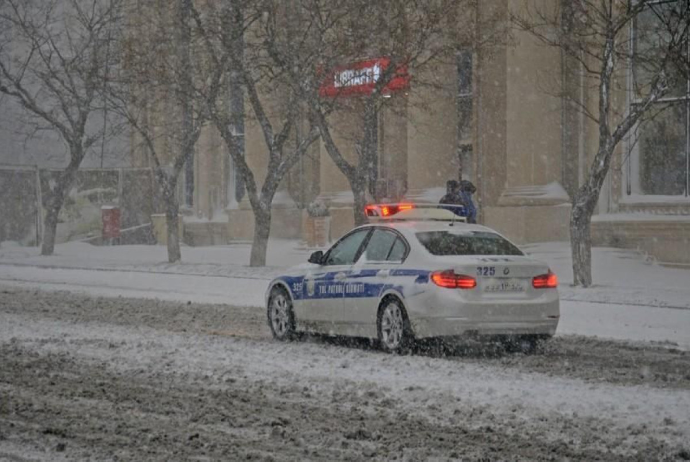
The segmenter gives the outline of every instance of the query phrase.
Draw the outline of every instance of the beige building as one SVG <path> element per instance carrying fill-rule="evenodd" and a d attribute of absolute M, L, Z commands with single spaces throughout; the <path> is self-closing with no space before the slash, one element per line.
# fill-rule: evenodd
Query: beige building
<path fill-rule="evenodd" d="M 570 85 L 574 76 L 564 77 L 564 61 L 558 49 L 545 47 L 527 34 L 518 32 L 504 44 L 485 52 L 461 54 L 458 64 L 434 69 L 434 78 L 443 84 L 436 89 L 410 87 L 409 91 L 393 93 L 386 107 L 379 114 L 379 176 L 391 186 L 406 185 L 406 200 L 437 203 L 444 192 L 446 180 L 458 177 L 458 137 L 462 145 L 464 174 L 479 187 L 475 199 L 480 211 L 479 221 L 522 243 L 568 239 L 569 212 L 572 193 L 582 181 L 597 146 L 597 127 L 550 90 Z M 674 109 L 655 122 L 636 128 L 636 139 L 627 139 L 617 152 L 593 222 L 595 244 L 637 248 L 664 262 L 690 265 L 690 199 L 688 189 L 690 145 L 689 114 L 690 94 L 686 91 L 673 98 Z M 186 237 L 191 243 L 204 244 L 251 240 L 253 219 L 247 199 L 239 197 L 233 166 L 217 134 L 209 129 L 198 145 L 193 168 L 194 179 L 193 202 L 186 207 Z M 352 198 L 348 182 L 320 143 L 291 172 L 274 201 L 272 237 L 301 238 L 305 204 L 318 197 L 328 204 L 332 213 L 331 238 L 335 239 L 353 227 Z M 246 156 L 260 179 L 265 173 L 265 145 L 258 125 L 247 118 L 245 136 Z M 356 151 L 350 133 L 361 126 L 350 123 L 351 113 L 337 115 L 331 120 L 337 140 L 349 155 Z M 481 8 L 496 8 L 507 20 L 512 10 L 524 2 L 497 0 L 480 2 Z M 597 92 L 576 86 L 581 103 L 596 108 Z M 618 106 L 632 104 L 629 96 L 617 95 Z M 457 126 L 461 114 L 470 114 L 464 127 Z M 458 72 L 463 86 L 458 93 Z"/>

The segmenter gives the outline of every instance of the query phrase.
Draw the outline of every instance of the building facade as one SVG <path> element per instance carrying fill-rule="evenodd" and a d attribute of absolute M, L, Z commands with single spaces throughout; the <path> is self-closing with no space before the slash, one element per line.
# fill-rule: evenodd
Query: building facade
<path fill-rule="evenodd" d="M 405 200 L 436 203 L 444 193 L 446 180 L 457 179 L 459 171 L 477 185 L 476 202 L 479 207 L 479 221 L 522 243 L 568 239 L 571 197 L 584 179 L 597 146 L 599 128 L 563 97 L 564 92 L 575 92 L 574 98 L 586 107 L 597 108 L 598 92 L 581 84 L 581 73 L 572 69 L 558 48 L 546 47 L 530 34 L 513 30 L 510 38 L 488 50 L 458 52 L 457 62 L 435 67 L 431 77 L 439 84 L 415 87 L 414 80 L 407 91 L 394 93 L 378 115 L 378 172 L 381 184 L 404 192 Z M 617 151 L 592 225 L 595 244 L 637 248 L 667 263 L 690 264 L 690 82 L 686 82 L 661 103 L 672 107 L 660 116 L 635 128 Z M 253 216 L 218 134 L 209 128 L 198 144 L 194 160 L 193 199 L 186 204 L 186 234 L 192 243 L 222 243 L 235 240 L 246 241 L 252 238 Z M 322 143 L 316 143 L 292 171 L 282 185 L 273 205 L 272 237 L 300 238 L 307 204 L 318 198 L 329 205 L 331 213 L 331 239 L 336 239 L 353 227 L 353 200 L 348 181 L 332 161 Z M 245 145 L 247 160 L 260 179 L 265 174 L 265 145 L 260 128 L 249 116 L 245 122 Z M 356 133 L 362 126 L 347 112 L 334 115 L 330 121 L 342 151 L 354 157 Z M 480 3 L 478 14 L 498 14 L 507 20 L 528 2 L 494 0 Z M 615 95 L 615 104 L 623 110 L 636 102 L 633 96 L 621 92 Z M 635 28 L 654 18 L 643 14 L 630 32 L 633 37 Z"/>

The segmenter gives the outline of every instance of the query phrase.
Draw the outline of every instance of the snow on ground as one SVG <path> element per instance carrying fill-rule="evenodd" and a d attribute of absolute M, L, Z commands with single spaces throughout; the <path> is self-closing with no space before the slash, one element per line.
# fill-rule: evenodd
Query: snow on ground
<path fill-rule="evenodd" d="M 626 426 L 645 424 L 657 430 L 663 429 L 665 421 L 673 421 L 677 431 L 690 432 L 690 396 L 687 391 L 586 383 L 578 379 L 550 377 L 537 373 L 526 374 L 486 365 L 461 363 L 450 364 L 422 357 L 400 357 L 371 353 L 359 350 L 330 349 L 329 360 L 323 360 L 321 345 L 307 343 L 283 344 L 272 342 L 249 342 L 243 339 L 211 338 L 164 333 L 143 327 L 136 329 L 92 323 L 88 332 L 82 326 L 64 322 L 32 319 L 4 313 L 0 337 L 40 345 L 43 353 L 62 353 L 106 363 L 112 368 L 124 368 L 130 372 L 157 368 L 166 359 L 164 368 L 180 374 L 193 374 L 200 366 L 214 375 L 222 375 L 231 370 L 240 370 L 245 379 L 256 381 L 270 377 L 274 385 L 292 387 L 298 381 L 302 384 L 309 383 L 315 391 L 332 388 L 334 382 L 342 384 L 377 385 L 408 404 L 411 411 L 420 412 L 420 405 L 437 418 L 449 418 L 458 403 L 458 395 L 464 396 L 475 407 L 488 407 L 505 418 L 515 418 L 512 408 L 520 408 L 519 418 L 524 426 L 537 421 L 541 417 L 561 414 L 595 418 L 605 415 L 608 424 L 623 435 Z M 147 348 L 141 348 L 140 338 L 148 339 Z M 55 332 L 60 332 L 62 342 L 54 342 Z M 102 348 L 108 342 L 116 344 L 118 348 Z M 175 351 L 174 355 L 160 354 Z"/>
<path fill-rule="evenodd" d="M 690 270 L 681 268 L 670 268 L 659 265 L 647 259 L 639 253 L 631 250 L 612 248 L 594 248 L 592 256 L 594 287 L 586 289 L 571 287 L 573 281 L 570 250 L 568 243 L 556 242 L 522 245 L 523 251 L 540 260 L 547 262 L 551 268 L 559 277 L 561 299 L 614 304 L 667 307 L 690 309 Z"/>
<path fill-rule="evenodd" d="M 262 306 L 268 280 L 263 278 L 221 277 L 217 276 L 143 272 L 45 268 L 27 267 L 16 267 L 0 265 L 0 283 L 25 288 L 40 288 L 44 290 L 60 290 L 83 293 L 95 296 L 145 298 L 172 301 L 189 301 L 195 303 L 230 304 L 234 306 Z"/>
<path fill-rule="evenodd" d="M 50 460 L 58 442 L 77 460 L 197 460 L 246 460 L 250 456 L 237 452 L 238 447 L 273 455 L 278 460 L 362 460 L 362 456 L 386 460 L 682 460 L 690 435 L 688 353 L 665 348 L 644 348 L 577 337 L 554 339 L 542 355 L 474 355 L 469 352 L 446 355 L 432 353 L 403 357 L 316 339 L 285 343 L 271 340 L 263 316 L 250 309 L 174 303 L 137 299 L 96 299 L 73 294 L 1 289 L 0 298 L 0 385 L 9 398 L 4 408 L 9 419 L 0 419 L 0 456 L 22 454 L 21 460 Z"/>
<path fill-rule="evenodd" d="M 79 242 L 72 242 L 57 245 L 53 256 L 41 257 L 39 248 L 19 247 L 3 243 L 0 247 L 0 264 L 14 264 L 60 268 L 103 269 L 135 270 L 139 271 L 207 274 L 242 275 L 265 277 L 267 269 L 247 268 L 250 254 L 250 246 L 246 244 L 227 245 L 203 247 L 182 247 L 182 263 L 172 265 L 167 262 L 167 250 L 165 246 L 154 245 L 105 246 L 101 247 Z M 306 261 L 311 251 L 299 247 L 298 242 L 286 240 L 270 240 L 267 261 L 268 271 L 277 267 L 285 267 Z"/>
<path fill-rule="evenodd" d="M 249 245 L 237 245 L 191 248 L 183 248 L 183 263 L 172 265 L 166 262 L 166 249 L 162 246 L 131 246 L 97 247 L 82 243 L 71 243 L 57 246 L 55 256 L 41 258 L 37 248 L 0 247 L 0 281 L 18 286 L 77 291 L 94 295 L 139 297 L 207 303 L 224 303 L 240 306 L 262 306 L 267 282 L 288 266 L 304 262 L 312 250 L 301 247 L 297 241 L 273 240 L 269 244 L 268 268 L 250 268 L 245 265 L 249 258 Z M 668 342 L 690 350 L 690 270 L 663 267 L 647 261 L 642 255 L 633 251 L 609 248 L 595 248 L 593 254 L 593 270 L 596 286 L 589 289 L 573 288 L 569 246 L 565 243 L 543 243 L 523 246 L 524 250 L 533 256 L 548 263 L 559 276 L 562 317 L 558 334 L 576 334 L 626 340 Z"/>
<path fill-rule="evenodd" d="M 690 350 L 690 310 L 685 310 L 593 303 L 577 301 L 561 301 L 561 318 L 556 335 L 564 335 L 573 334 L 621 340 L 627 340 L 666 343 Z"/>

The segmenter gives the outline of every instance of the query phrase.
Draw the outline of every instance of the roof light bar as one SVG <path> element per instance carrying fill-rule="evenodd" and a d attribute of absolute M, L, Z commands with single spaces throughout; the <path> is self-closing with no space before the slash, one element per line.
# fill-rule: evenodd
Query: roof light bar
<path fill-rule="evenodd" d="M 398 204 L 377 204 L 367 205 L 365 208 L 365 214 L 369 217 L 389 217 L 398 214 L 399 212 L 412 210 L 417 207 L 413 204 L 407 203 L 400 203 Z"/>
<path fill-rule="evenodd" d="M 439 204 L 400 202 L 396 203 L 370 204 L 365 206 L 365 215 L 373 221 L 432 221 L 467 222 L 466 209 L 463 205 L 457 204 L 452 205 L 448 204 Z"/>

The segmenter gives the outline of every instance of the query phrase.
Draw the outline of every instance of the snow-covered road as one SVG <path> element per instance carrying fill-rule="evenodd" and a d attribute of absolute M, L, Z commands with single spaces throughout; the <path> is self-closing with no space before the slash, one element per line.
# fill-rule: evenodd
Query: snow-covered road
<path fill-rule="evenodd" d="M 52 293 L 0 287 L 0 389 L 6 399 L 0 401 L 0 456 L 16 460 L 55 460 L 61 454 L 72 459 L 168 460 L 217 459 L 328 460 L 374 458 L 380 460 L 554 460 L 675 460 L 689 454 L 690 428 L 689 353 L 654 347 L 641 348 L 580 338 L 556 338 L 544 354 L 534 356 L 481 354 L 393 356 L 357 347 L 346 347 L 319 339 L 286 344 L 270 340 L 263 315 L 255 310 L 139 299 L 95 298 L 61 292 Z"/>
<path fill-rule="evenodd" d="M 269 276 L 222 276 L 108 269 L 90 269 L 46 268 L 0 264 L 0 282 L 18 287 L 31 287 L 46 290 L 66 290 L 98 296 L 116 297 L 120 296 L 200 303 L 226 304 L 262 308 Z M 588 301 L 564 300 L 561 304 L 562 317 L 557 334 L 573 334 L 634 341 L 649 341 L 673 344 L 685 349 L 690 349 L 690 309 L 667 308 L 647 305 L 629 305 L 625 303 L 604 303 Z M 577 294 L 568 294 L 576 298 Z"/>

